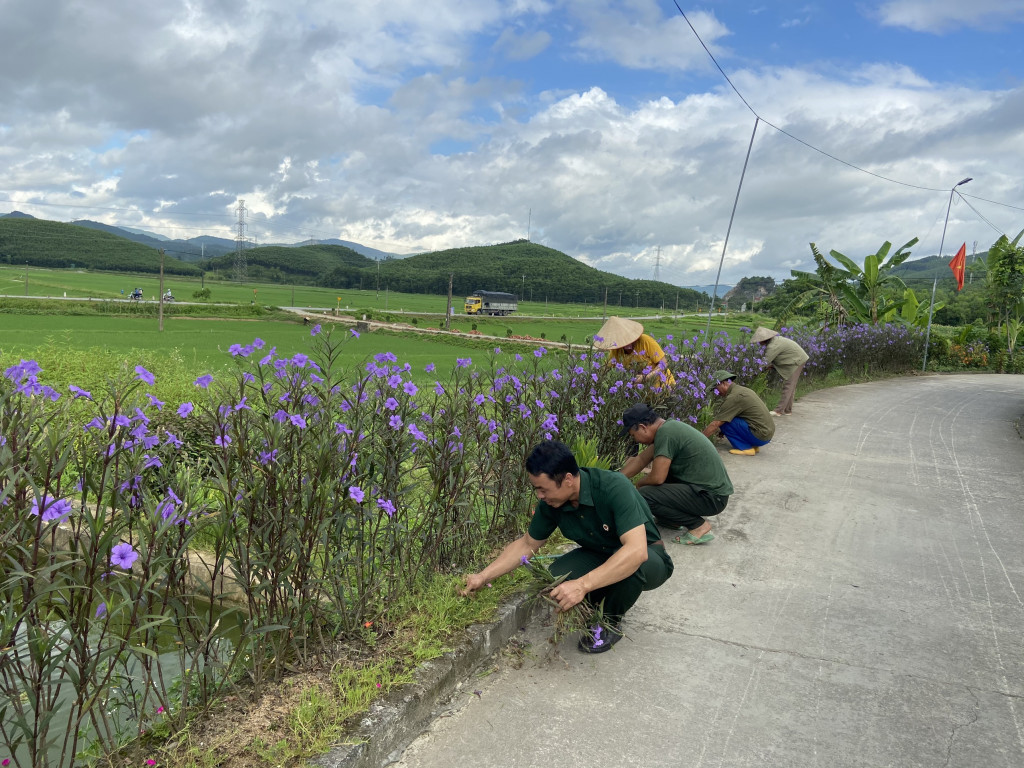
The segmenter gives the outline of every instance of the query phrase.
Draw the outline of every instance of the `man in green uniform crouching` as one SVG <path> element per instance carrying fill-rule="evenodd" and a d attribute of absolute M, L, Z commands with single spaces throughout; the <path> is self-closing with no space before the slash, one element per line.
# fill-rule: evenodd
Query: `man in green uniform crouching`
<path fill-rule="evenodd" d="M 705 518 L 719 514 L 725 508 L 734 489 L 717 449 L 696 428 L 677 420 L 664 420 L 647 404 L 639 403 L 626 410 L 622 416 L 623 431 L 646 448 L 626 462 L 621 471 L 628 478 L 634 477 L 650 464 L 652 469 L 636 483 L 658 522 L 666 527 L 687 530 L 678 538 L 685 544 L 705 544 L 714 539 L 710 524 Z"/>
<path fill-rule="evenodd" d="M 580 546 L 556 558 L 548 569 L 556 576 L 567 574 L 567 578 L 549 593 L 563 612 L 584 601 L 597 607 L 603 603 L 602 624 L 591 628 L 578 642 L 580 652 L 601 654 L 622 638 L 620 620 L 642 593 L 662 585 L 672 574 L 673 564 L 662 543 L 654 519 L 644 499 L 621 473 L 593 468 L 580 468 L 570 449 L 559 441 L 546 441 L 536 445 L 526 462 L 526 469 L 538 501 L 528 532 L 508 545 L 486 568 L 467 577 L 463 595 L 472 594 L 490 581 L 511 571 L 535 554 L 556 529 Z"/>

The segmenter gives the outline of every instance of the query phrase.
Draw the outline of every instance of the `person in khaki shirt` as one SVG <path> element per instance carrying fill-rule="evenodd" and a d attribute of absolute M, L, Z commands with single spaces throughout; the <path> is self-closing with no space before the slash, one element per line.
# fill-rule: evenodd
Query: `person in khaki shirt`
<path fill-rule="evenodd" d="M 754 456 L 775 434 L 775 423 L 767 407 L 754 391 L 734 383 L 735 374 L 725 370 L 717 370 L 712 377 L 712 382 L 707 388 L 722 398 L 711 421 L 702 432 L 709 439 L 718 432 L 726 437 L 732 446 L 730 454 Z"/>
<path fill-rule="evenodd" d="M 751 343 L 758 343 L 762 346 L 766 370 L 773 367 L 784 382 L 778 405 L 770 414 L 774 416 L 791 414 L 797 386 L 809 356 L 796 342 L 781 336 L 776 331 L 763 327 L 757 327 L 751 338 Z"/>

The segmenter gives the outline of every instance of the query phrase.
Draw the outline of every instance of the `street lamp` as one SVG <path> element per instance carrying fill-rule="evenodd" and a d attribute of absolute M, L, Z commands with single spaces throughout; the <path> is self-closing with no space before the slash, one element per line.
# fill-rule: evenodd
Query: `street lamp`
<path fill-rule="evenodd" d="M 922 372 L 926 371 L 930 334 L 937 282 L 937 276 L 933 280 L 933 288 L 929 310 L 929 318 L 927 327 Z M 951 189 L 940 243 L 939 256 L 941 260 L 948 220 L 953 196 L 957 188 L 970 182 L 972 178 L 968 177 L 955 184 Z"/>

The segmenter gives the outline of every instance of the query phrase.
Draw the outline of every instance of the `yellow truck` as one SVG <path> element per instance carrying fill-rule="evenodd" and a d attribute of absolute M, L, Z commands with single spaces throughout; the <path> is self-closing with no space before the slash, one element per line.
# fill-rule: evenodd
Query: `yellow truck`
<path fill-rule="evenodd" d="M 465 313 L 471 315 L 479 315 L 504 316 L 516 311 L 518 307 L 517 298 L 514 294 L 498 292 L 480 291 L 478 290 L 465 299 Z"/>

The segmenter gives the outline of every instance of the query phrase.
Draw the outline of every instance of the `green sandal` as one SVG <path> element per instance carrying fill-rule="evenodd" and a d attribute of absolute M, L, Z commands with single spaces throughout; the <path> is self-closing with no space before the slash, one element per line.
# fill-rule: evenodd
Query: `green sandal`
<path fill-rule="evenodd" d="M 705 534 L 700 537 L 696 537 L 691 532 L 687 532 L 677 537 L 673 540 L 689 545 L 699 545 L 707 543 L 714 539 L 714 535 L 710 532 Z"/>

